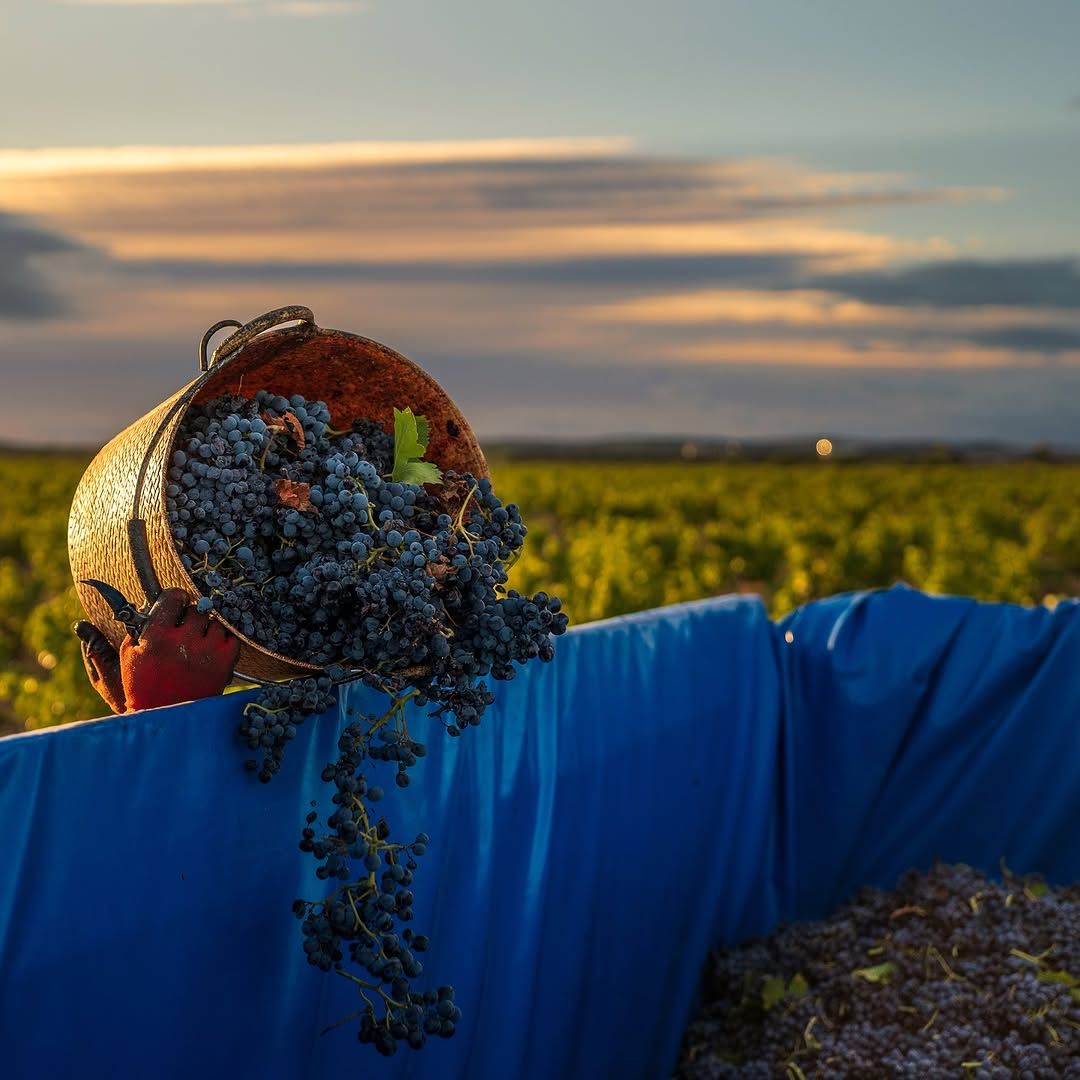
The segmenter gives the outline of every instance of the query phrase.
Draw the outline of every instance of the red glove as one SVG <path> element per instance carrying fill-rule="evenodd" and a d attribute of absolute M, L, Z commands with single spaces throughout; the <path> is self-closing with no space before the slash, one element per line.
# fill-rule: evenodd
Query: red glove
<path fill-rule="evenodd" d="M 75 624 L 75 631 L 81 640 L 84 663 L 92 685 L 115 713 L 128 713 L 221 694 L 231 679 L 239 650 L 239 640 L 212 617 L 197 613 L 189 597 L 181 589 L 167 589 L 156 599 L 138 639 L 126 637 L 118 653 L 98 629 L 85 620 Z"/>

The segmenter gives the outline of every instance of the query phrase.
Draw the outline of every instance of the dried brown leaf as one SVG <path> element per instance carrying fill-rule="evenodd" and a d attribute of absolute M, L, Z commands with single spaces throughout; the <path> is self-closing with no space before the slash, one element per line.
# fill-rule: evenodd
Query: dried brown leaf
<path fill-rule="evenodd" d="M 305 435 L 303 427 L 297 417 L 291 412 L 285 412 L 282 417 L 285 423 L 288 427 L 298 448 L 301 452 L 305 447 Z"/>
<path fill-rule="evenodd" d="M 284 478 L 276 480 L 274 486 L 279 500 L 282 504 L 301 511 L 315 512 L 315 508 L 309 499 L 310 485 L 306 483 L 294 481 Z"/>
<path fill-rule="evenodd" d="M 264 412 L 259 415 L 264 422 L 269 432 L 275 434 L 287 431 L 286 422 L 280 417 Z"/>
<path fill-rule="evenodd" d="M 297 445 L 299 450 L 303 450 L 306 442 L 303 426 L 295 415 L 291 412 L 286 411 L 280 416 L 273 416 L 264 412 L 259 415 L 265 423 L 272 436 L 282 433 L 288 434 Z"/>
<path fill-rule="evenodd" d="M 428 563 L 427 568 L 429 574 L 437 583 L 442 581 L 453 569 L 448 559 L 444 556 L 441 556 L 433 561 Z"/>

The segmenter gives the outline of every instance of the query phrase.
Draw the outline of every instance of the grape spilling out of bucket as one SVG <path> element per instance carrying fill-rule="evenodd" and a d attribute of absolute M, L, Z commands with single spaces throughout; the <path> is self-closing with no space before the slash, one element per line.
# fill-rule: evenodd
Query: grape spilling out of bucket
<path fill-rule="evenodd" d="M 358 1037 L 388 1055 L 402 1042 L 418 1049 L 429 1035 L 451 1036 L 460 1017 L 452 989 L 414 990 L 428 939 L 412 932 L 412 876 L 429 840 L 424 834 L 400 844 L 372 808 L 384 796 L 364 762 L 389 762 L 401 788 L 427 749 L 409 728 L 421 708 L 453 737 L 477 723 L 493 698 L 486 679 L 513 679 L 516 663 L 553 658 L 552 637 L 563 633 L 568 622 L 558 599 L 541 592 L 530 598 L 505 587 L 527 532 L 515 504 L 502 505 L 486 478 L 446 473 L 425 460 L 428 424 L 409 410 L 395 411 L 395 433 L 364 417 L 336 430 L 325 403 L 260 391 L 252 398 L 227 395 L 189 409 L 176 439 L 167 479 L 167 513 L 183 564 L 202 592 L 200 610 L 215 610 L 243 634 L 279 654 L 323 668 L 310 676 L 265 686 L 245 708 L 239 734 L 256 756 L 245 763 L 265 783 L 278 771 L 299 723 L 335 703 L 335 684 L 354 677 L 387 694 L 385 712 L 351 717 L 338 742 L 339 755 L 321 774 L 333 791 L 333 808 L 320 828 L 317 811 L 310 812 L 299 846 L 318 861 L 316 876 L 334 887 L 322 900 L 296 900 L 308 962 L 353 981 L 361 995 Z"/>
<path fill-rule="evenodd" d="M 1080 885 L 1053 889 L 1037 878 L 1018 878 L 1003 867 L 1003 880 L 994 881 L 968 866 L 937 864 L 927 872 L 909 871 L 891 891 L 867 889 L 825 921 L 788 924 L 768 937 L 713 954 L 705 970 L 705 1004 L 686 1033 L 677 1076 L 682 1080 L 844 1077 L 853 1080 L 963 1076 L 1025 1080 L 1080 1077 Z"/>

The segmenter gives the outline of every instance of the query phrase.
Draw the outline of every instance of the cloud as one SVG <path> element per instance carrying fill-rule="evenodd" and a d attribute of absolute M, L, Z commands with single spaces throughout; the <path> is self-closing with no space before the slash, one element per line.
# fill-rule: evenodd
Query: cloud
<path fill-rule="evenodd" d="M 80 245 L 59 233 L 37 225 L 25 219 L 0 211 L 0 318 L 23 320 L 39 320 L 60 316 L 68 310 L 67 305 L 50 284 L 38 262 L 44 257 L 80 251 Z"/>
<path fill-rule="evenodd" d="M 471 261 L 418 259 L 395 261 L 364 260 L 322 261 L 266 261 L 139 258 L 126 260 L 119 266 L 134 278 L 192 282 L 213 281 L 256 282 L 377 282 L 385 284 L 510 284 L 544 286 L 591 286 L 597 288 L 660 288 L 685 284 L 729 282 L 746 285 L 762 284 L 774 288 L 796 283 L 805 273 L 806 259 L 796 252 L 589 257 L 495 261 L 479 259 Z"/>
<path fill-rule="evenodd" d="M 396 227 L 390 220 L 355 231 L 330 225 L 298 231 L 286 224 L 264 229 L 213 229 L 193 221 L 189 228 L 118 229 L 112 222 L 87 223 L 81 231 L 85 238 L 110 250 L 118 260 L 202 258 L 207 261 L 253 261 L 292 264 L 299 262 L 298 253 L 311 252 L 322 262 L 377 261 L 387 266 L 431 262 L 462 263 L 542 264 L 557 260 L 592 259 L 626 260 L 687 257 L 797 255 L 815 259 L 820 269 L 877 266 L 897 257 L 929 254 L 933 246 L 809 222 L 700 224 L 639 222 L 544 226 L 537 224 L 498 227 L 493 221 L 471 227 L 444 221 L 421 228 L 422 216 Z"/>
<path fill-rule="evenodd" d="M 1008 326 L 993 330 L 973 332 L 970 336 L 971 340 L 990 347 L 1055 355 L 1064 352 L 1080 350 L 1080 327 L 1070 327 Z"/>
<path fill-rule="evenodd" d="M 5 207 L 60 241 L 99 251 L 96 275 L 68 288 L 49 267 L 54 308 L 41 307 L 35 323 L 12 324 L 6 340 L 37 366 L 24 380 L 50 382 L 31 402 L 52 394 L 78 342 L 82 378 L 69 379 L 73 403 L 93 384 L 94 410 L 80 415 L 81 437 L 107 436 L 190 378 L 192 347 L 206 327 L 224 316 L 245 319 L 289 302 L 311 305 L 321 325 L 353 330 L 395 346 L 441 378 L 485 434 L 579 434 L 596 419 L 607 430 L 772 435 L 799 421 L 802 398 L 808 428 L 859 433 L 846 397 L 862 378 L 911 405 L 896 434 L 915 424 L 916 401 L 969 380 L 1016 393 L 1012 371 L 1061 391 L 1077 384 L 1060 373 L 1080 365 L 1077 266 L 1072 260 L 963 260 L 943 241 L 873 226 L 875 209 L 934 203 L 953 205 L 1004 197 L 999 188 L 927 186 L 890 172 L 828 172 L 777 159 L 688 159 L 646 154 L 624 138 L 599 137 L 216 147 L 53 148 L 0 152 L 0 181 Z M 78 297 L 80 311 L 60 321 L 58 296 Z M 934 424 L 948 420 L 951 405 L 927 402 Z M 983 402 L 987 415 L 1013 406 Z M 40 273 L 26 253 L 18 265 Z M 28 405 L 23 428 L 38 423 Z M 725 397 L 732 381 L 746 392 Z"/>
<path fill-rule="evenodd" d="M 768 279 L 768 289 L 741 288 L 738 277 L 726 288 L 698 289 L 688 292 L 653 294 L 592 308 L 585 314 L 590 318 L 647 325 L 705 327 L 720 324 L 739 325 L 851 326 L 893 324 L 906 315 L 821 290 L 802 289 L 798 287 L 806 275 L 806 262 L 793 260 L 787 277 L 774 272 Z M 779 291 L 786 284 L 794 286 L 788 293 Z"/>
<path fill-rule="evenodd" d="M 814 286 L 871 303 L 887 305 L 923 305 L 936 308 L 958 308 L 988 306 L 1010 306 L 1040 308 L 1080 308 L 1080 261 L 1069 258 L 968 261 L 948 260 L 918 265 L 896 271 L 846 273 L 820 276 L 809 282 Z"/>
<path fill-rule="evenodd" d="M 977 369 L 983 372 L 997 368 L 1037 367 L 1040 363 L 1016 355 L 1014 350 L 975 343 L 968 339 L 958 341 L 945 339 L 922 341 L 919 336 L 879 334 L 844 337 L 806 334 L 802 337 L 777 334 L 755 334 L 672 342 L 666 353 L 674 360 L 722 368 L 742 364 L 764 367 L 805 367 L 817 369 L 848 369 L 866 371 L 877 368 L 903 371 L 926 370 Z"/>
<path fill-rule="evenodd" d="M 734 282 L 716 288 L 656 293 L 589 308 L 583 316 L 611 326 L 632 325 L 640 343 L 650 340 L 663 355 L 710 365 L 746 362 L 868 368 L 890 366 L 904 368 L 993 367 L 1041 364 L 1050 356 L 1080 362 L 1080 312 L 1011 307 L 947 308 L 872 304 L 820 289 L 782 288 L 776 280 L 767 288 L 743 288 Z"/>
<path fill-rule="evenodd" d="M 422 258 L 434 251 L 441 257 L 486 257 L 515 247 L 519 256 L 547 258 L 561 250 L 578 255 L 807 250 L 869 261 L 943 253 L 940 242 L 911 243 L 822 220 L 828 212 L 846 208 L 988 197 L 994 189 L 917 189 L 884 174 L 824 174 L 776 161 L 689 161 L 632 154 L 632 144 L 619 137 L 556 139 L 502 139 L 441 142 L 185 147 L 57 148 L 0 151 L 0 178 L 8 206 L 60 220 L 128 258 L 152 251 L 158 256 L 251 257 L 296 261 L 298 247 L 339 257 Z"/>
<path fill-rule="evenodd" d="M 375 167 L 464 163 L 577 160 L 625 153 L 632 145 L 631 140 L 620 136 L 541 138 L 499 138 L 466 140 L 381 141 L 287 144 L 188 146 L 137 145 L 101 147 L 48 147 L 29 149 L 0 149 L 0 177 L 8 181 L 25 177 L 51 176 L 63 181 L 84 175 L 105 174 L 116 180 L 132 174 L 163 173 L 172 176 L 193 172 L 245 172 L 248 186 L 267 170 L 307 171 L 316 176 L 348 166 Z"/>
<path fill-rule="evenodd" d="M 795 263 L 790 288 L 776 276 L 764 287 L 742 287 L 736 280 L 719 287 L 653 293 L 588 308 L 581 315 L 603 323 L 632 325 L 658 340 L 689 343 L 689 355 L 707 359 L 738 352 L 748 341 L 760 353 L 763 341 L 771 343 L 773 362 L 783 362 L 795 348 L 803 359 L 823 363 L 894 362 L 910 366 L 958 363 L 994 366 L 1017 358 L 1016 353 L 1053 355 L 1080 350 L 1080 309 L 1050 312 L 1045 309 L 1004 306 L 937 307 L 872 304 L 835 292 L 800 287 L 806 264 Z"/>
<path fill-rule="evenodd" d="M 689 161 L 633 154 L 624 139 L 489 140 L 442 143 L 232 147 L 0 150 L 0 178 L 8 205 L 48 218 L 126 262 L 198 267 L 213 262 L 234 263 L 233 277 L 254 266 L 256 278 L 290 273 L 311 278 L 337 262 L 344 280 L 364 275 L 371 265 L 387 266 L 387 275 L 425 279 L 466 264 L 466 276 L 488 277 L 500 262 L 518 280 L 544 281 L 576 262 L 575 278 L 598 283 L 609 272 L 611 285 L 692 281 L 697 266 L 702 284 L 726 279 L 727 260 L 812 259 L 818 272 L 861 269 L 946 252 L 939 240 L 917 242 L 836 224 L 827 219 L 835 209 L 875 204 L 982 197 L 971 189 L 918 190 L 887 174 L 824 174 L 778 161 Z"/>
<path fill-rule="evenodd" d="M 746 363 L 721 366 L 670 363 L 632 364 L 579 362 L 553 371 L 548 353 L 521 351 L 509 365 L 506 351 L 430 350 L 416 357 L 451 393 L 483 440 L 531 436 L 578 439 L 584 435 L 677 435 L 759 439 L 796 434 L 817 437 L 996 439 L 1028 444 L 1043 440 L 1072 446 L 1078 443 L 1075 402 L 1080 399 L 1080 367 L 993 369 L 973 375 L 970 369 L 824 368 Z M 73 443 L 102 443 L 193 375 L 191 341 L 183 337 L 146 337 L 137 341 L 81 341 L 79 377 L 74 377 L 69 360 L 42 338 L 19 352 L 24 361 L 5 375 L 7 395 L 20 405 L 4 417 L 8 439 L 49 444 L 59 437 Z M 56 416 L 65 417 L 58 433 Z"/>

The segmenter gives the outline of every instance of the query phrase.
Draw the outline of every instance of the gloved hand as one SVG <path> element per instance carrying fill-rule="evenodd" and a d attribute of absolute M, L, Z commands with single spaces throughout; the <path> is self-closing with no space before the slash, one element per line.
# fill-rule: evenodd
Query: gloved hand
<path fill-rule="evenodd" d="M 189 596 L 179 589 L 167 589 L 154 602 L 138 638 L 126 637 L 118 653 L 107 639 L 93 624 L 81 620 L 74 628 L 82 643 L 83 659 L 90 681 L 114 713 L 127 713 L 220 694 L 231 679 L 239 650 L 239 640 L 216 620 L 197 612 Z"/>

